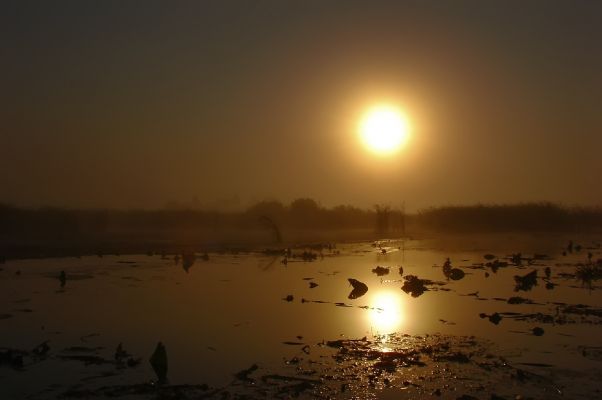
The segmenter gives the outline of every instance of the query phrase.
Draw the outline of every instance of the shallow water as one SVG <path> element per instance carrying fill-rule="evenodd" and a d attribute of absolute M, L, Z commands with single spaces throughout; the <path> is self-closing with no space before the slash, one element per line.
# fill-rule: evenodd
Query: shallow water
<path fill-rule="evenodd" d="M 337 244 L 333 249 L 324 248 L 313 262 L 290 257 L 288 264 L 282 264 L 283 256 L 269 256 L 260 252 L 238 253 L 210 253 L 207 261 L 198 257 L 188 272 L 172 256 L 131 255 L 33 260 L 10 260 L 0 266 L 0 348 L 30 350 L 47 340 L 50 348 L 45 357 L 26 357 L 22 368 L 0 367 L 0 398 L 55 398 L 68 390 L 153 381 L 156 377 L 148 361 L 158 341 L 166 345 L 169 363 L 169 384 L 207 384 L 213 388 L 238 384 L 234 374 L 257 363 L 259 373 L 285 374 L 292 357 L 306 357 L 325 341 L 346 338 L 376 338 L 386 352 L 388 334 L 474 336 L 489 343 L 491 353 L 546 379 L 570 398 L 599 395 L 602 336 L 601 324 L 602 292 L 594 285 L 591 289 L 567 274 L 574 274 L 576 263 L 587 263 L 587 253 L 592 251 L 594 260 L 602 257 L 594 239 L 583 238 L 583 250 L 562 256 L 566 238 L 549 237 L 532 243 L 509 237 L 488 244 L 484 241 L 449 242 L 416 240 Z M 519 250 L 526 259 L 540 252 L 547 258 L 501 268 L 493 272 L 482 255 L 492 253 L 503 262 Z M 400 289 L 404 281 L 398 268 L 403 265 L 403 276 L 414 275 L 434 282 L 425 293 L 415 298 Z M 132 368 L 117 368 L 112 361 L 118 343 L 142 363 Z M 528 291 L 515 291 L 514 275 L 524 275 L 537 269 L 537 285 Z M 384 388 L 372 385 L 367 397 L 396 398 L 401 392 L 393 386 Z M 356 299 L 347 299 L 352 289 L 347 278 L 354 278 L 368 285 L 368 293 Z M 457 281 L 446 279 L 442 266 L 447 258 L 466 275 Z M 63 357 L 79 353 L 96 355 L 108 362 L 94 365 Z M 507 299 L 517 295 L 535 304 L 508 304 Z M 390 267 L 390 272 L 382 277 L 371 271 L 377 266 Z M 502 318 L 497 325 L 479 314 L 500 314 Z M 67 279 L 63 288 L 58 278 L 60 271 L 65 271 Z M 551 267 L 550 280 L 545 280 L 545 267 Z M 534 335 L 533 328 L 543 328 L 542 336 Z M 329 361 L 333 354 L 323 353 L 320 358 Z M 338 397 L 349 397 L 349 392 L 337 391 Z M 575 309 L 568 306 L 579 304 L 589 306 Z"/>

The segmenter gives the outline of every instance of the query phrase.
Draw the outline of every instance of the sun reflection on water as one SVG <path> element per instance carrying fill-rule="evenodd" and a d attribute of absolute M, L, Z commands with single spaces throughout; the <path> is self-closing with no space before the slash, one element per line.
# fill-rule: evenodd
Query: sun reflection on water
<path fill-rule="evenodd" d="M 369 313 L 369 322 L 375 333 L 385 334 L 395 332 L 399 330 L 405 321 L 405 316 L 403 306 L 403 298 L 401 294 L 390 290 L 376 292 L 371 300 L 370 304 L 372 308 Z"/>

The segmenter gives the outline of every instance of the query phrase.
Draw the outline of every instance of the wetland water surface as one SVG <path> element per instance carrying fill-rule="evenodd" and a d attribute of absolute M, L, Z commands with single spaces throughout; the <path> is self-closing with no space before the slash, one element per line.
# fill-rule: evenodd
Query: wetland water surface
<path fill-rule="evenodd" d="M 595 270 L 602 255 L 594 237 L 581 240 L 581 250 L 566 251 L 567 239 L 558 237 L 528 243 L 505 238 L 488 247 L 481 242 L 444 245 L 437 241 L 391 241 L 339 244 L 328 249 L 293 248 L 291 256 L 263 251 L 198 254 L 194 257 L 133 255 L 5 261 L 0 272 L 0 399 L 89 398 L 113 397 L 134 398 L 352 398 L 516 398 L 595 398 L 602 395 L 602 296 L 596 279 L 584 279 L 583 268 Z M 165 358 L 155 352 L 160 341 L 165 347 Z M 369 290 L 357 290 L 357 282 L 365 284 Z M 165 382 L 157 381 L 166 369 Z M 153 365 L 148 361 L 155 351 Z"/>

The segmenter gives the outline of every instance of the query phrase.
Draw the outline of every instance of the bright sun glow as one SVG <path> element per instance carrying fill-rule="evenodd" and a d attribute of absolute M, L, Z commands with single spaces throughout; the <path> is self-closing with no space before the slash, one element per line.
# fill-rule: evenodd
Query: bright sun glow
<path fill-rule="evenodd" d="M 369 316 L 372 327 L 381 334 L 391 333 L 397 330 L 403 321 L 402 304 L 402 299 L 400 294 L 385 291 L 375 294 L 372 300 L 371 305 L 374 309 L 370 311 Z"/>
<path fill-rule="evenodd" d="M 409 125 L 407 119 L 399 110 L 394 107 L 386 105 L 381 105 L 371 109 L 365 114 L 360 123 L 359 131 L 362 141 L 367 148 L 376 153 L 382 155 L 388 155 L 396 152 L 405 144 L 409 136 Z"/>

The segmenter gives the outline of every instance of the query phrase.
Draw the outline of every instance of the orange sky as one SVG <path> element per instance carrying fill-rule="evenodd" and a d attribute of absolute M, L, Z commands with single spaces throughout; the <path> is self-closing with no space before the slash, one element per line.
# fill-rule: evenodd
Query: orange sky
<path fill-rule="evenodd" d="M 2 7 L 0 42 L 2 89 L 0 160 L 0 202 L 29 206 L 52 205 L 79 207 L 159 208 L 170 202 L 190 203 L 195 196 L 203 207 L 241 207 L 266 198 L 288 202 L 297 197 L 313 197 L 326 206 L 349 204 L 368 207 L 375 203 L 406 204 L 413 210 L 432 205 L 546 200 L 568 204 L 600 205 L 602 199 L 600 150 L 602 146 L 600 98 L 602 91 L 602 2 L 535 2 L 333 1 L 145 2 L 143 7 L 119 1 L 89 2 L 85 1 L 29 2 L 13 1 Z M 382 101 L 401 105 L 412 123 L 412 136 L 403 151 L 389 158 L 377 158 L 358 143 L 356 129 L 360 117 L 366 109 Z"/>

